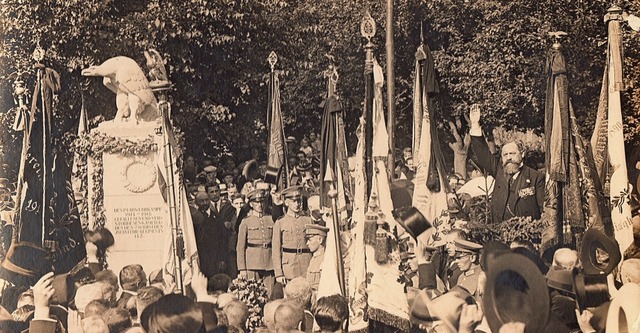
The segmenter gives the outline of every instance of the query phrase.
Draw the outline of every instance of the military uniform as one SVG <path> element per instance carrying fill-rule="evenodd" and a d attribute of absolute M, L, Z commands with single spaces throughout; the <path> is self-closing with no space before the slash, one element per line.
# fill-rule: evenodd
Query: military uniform
<path fill-rule="evenodd" d="M 484 274 L 481 268 L 478 264 L 472 263 L 469 269 L 465 271 L 461 272 L 455 284 L 450 287 L 460 286 L 468 290 L 470 294 L 475 295 L 478 289 L 478 281 L 480 276 Z M 460 252 L 467 253 L 473 255 L 479 256 L 479 252 L 483 247 L 479 244 L 464 240 L 457 239 L 454 241 L 456 248 L 456 252 Z"/>
<path fill-rule="evenodd" d="M 314 293 L 315 294 L 317 292 L 321 274 L 322 262 L 323 264 L 325 250 L 325 246 L 321 244 L 317 250 L 313 252 L 312 257 L 309 263 L 306 273 L 305 277 L 309 282 Z M 317 235 L 324 237 L 326 239 L 329 228 L 320 225 L 314 224 L 309 224 L 305 226 L 305 237 L 311 237 Z"/>
<path fill-rule="evenodd" d="M 271 216 L 253 213 L 243 219 L 240 225 L 238 233 L 237 252 L 237 263 L 239 271 L 273 271 L 272 254 L 272 246 L 271 242 L 274 228 L 274 223 Z"/>
<path fill-rule="evenodd" d="M 312 256 L 310 251 L 306 244 L 304 229 L 306 224 L 313 224 L 311 217 L 294 214 L 289 212 L 274 223 L 272 244 L 273 248 L 272 255 L 276 278 L 283 276 L 288 280 L 305 275 Z M 301 186 L 295 186 L 284 190 L 282 194 L 289 199 L 299 200 L 302 195 L 302 190 Z"/>

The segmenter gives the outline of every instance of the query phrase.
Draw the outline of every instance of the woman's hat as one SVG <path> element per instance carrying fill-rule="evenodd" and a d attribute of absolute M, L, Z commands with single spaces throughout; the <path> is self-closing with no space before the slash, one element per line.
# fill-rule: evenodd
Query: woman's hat
<path fill-rule="evenodd" d="M 590 228 L 585 233 L 583 237 L 581 251 L 581 258 L 584 274 L 602 274 L 607 275 L 611 273 L 621 260 L 621 255 L 618 243 L 613 239 L 607 236 L 601 231 L 596 229 Z M 606 252 L 606 256 L 603 252 Z"/>
<path fill-rule="evenodd" d="M 394 216 L 399 224 L 415 239 L 423 233 L 433 227 L 432 225 L 417 208 L 413 207 L 409 207 L 408 209 L 400 211 L 394 211 Z"/>
<path fill-rule="evenodd" d="M 541 332 L 546 325 L 549 317 L 549 295 L 545 279 L 533 262 L 523 255 L 515 253 L 505 253 L 496 257 L 489 267 L 483 300 L 486 318 L 492 331 L 497 332 L 505 324 L 511 322 L 520 322 L 525 323 L 525 332 Z"/>

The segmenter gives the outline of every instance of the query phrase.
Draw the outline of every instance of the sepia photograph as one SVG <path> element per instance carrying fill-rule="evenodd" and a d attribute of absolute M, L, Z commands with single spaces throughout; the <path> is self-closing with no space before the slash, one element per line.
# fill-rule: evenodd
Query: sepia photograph
<path fill-rule="evenodd" d="M 631 0 L 0 0 L 0 333 L 403 333 L 640 333 L 640 1 Z"/>

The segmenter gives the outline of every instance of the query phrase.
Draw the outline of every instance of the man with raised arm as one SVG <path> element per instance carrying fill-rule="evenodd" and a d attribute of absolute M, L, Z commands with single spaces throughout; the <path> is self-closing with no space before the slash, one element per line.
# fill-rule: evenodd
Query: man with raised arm
<path fill-rule="evenodd" d="M 530 216 L 534 219 L 540 219 L 543 210 L 545 182 L 545 175 L 523 164 L 523 158 L 525 153 L 523 144 L 519 142 L 507 142 L 501 147 L 500 158 L 492 155 L 484 138 L 480 124 L 481 112 L 478 105 L 472 105 L 470 113 L 471 130 L 470 128 L 471 146 L 477 159 L 478 165 L 486 172 L 495 178 L 495 185 L 491 200 L 491 213 L 493 222 L 498 223 L 516 216 Z"/>

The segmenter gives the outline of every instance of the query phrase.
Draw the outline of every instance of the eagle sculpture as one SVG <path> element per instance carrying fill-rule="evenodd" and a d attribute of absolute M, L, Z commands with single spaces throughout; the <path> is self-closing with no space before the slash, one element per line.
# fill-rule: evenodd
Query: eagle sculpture
<path fill-rule="evenodd" d="M 157 101 L 151 89 L 148 81 L 144 73 L 137 63 L 133 59 L 123 56 L 119 56 L 108 59 L 98 66 L 92 66 L 81 71 L 83 76 L 99 76 L 103 77 L 103 84 L 116 94 L 116 100 L 117 112 L 113 122 L 130 121 L 133 113 L 137 125 L 140 121 L 147 122 L 155 121 L 160 116 L 157 107 Z"/>

